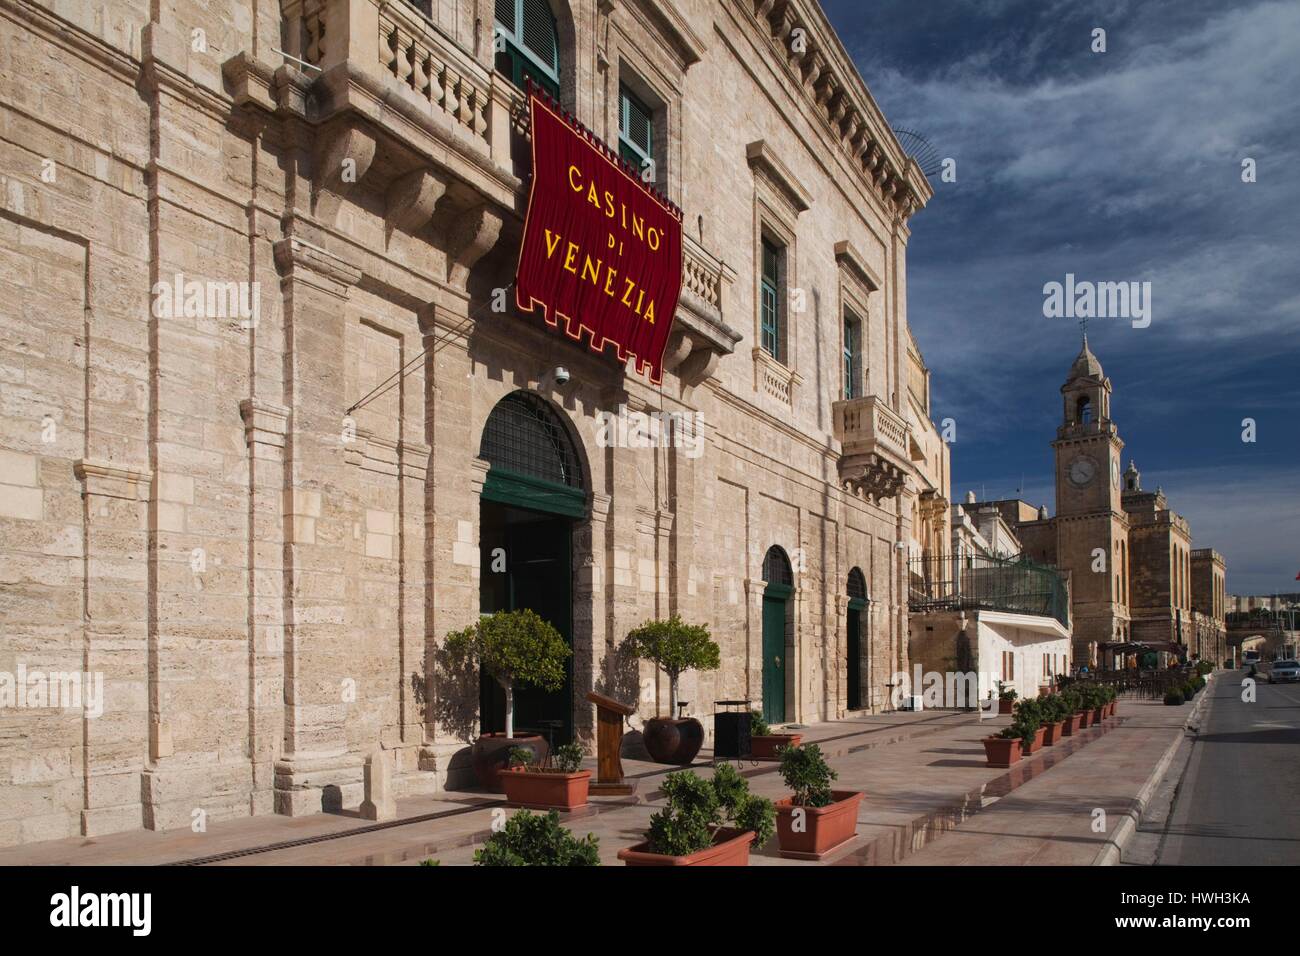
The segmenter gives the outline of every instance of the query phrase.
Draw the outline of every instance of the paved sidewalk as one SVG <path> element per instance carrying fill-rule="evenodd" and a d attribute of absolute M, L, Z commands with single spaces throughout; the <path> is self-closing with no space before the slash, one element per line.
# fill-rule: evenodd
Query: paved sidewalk
<path fill-rule="evenodd" d="M 1184 727 L 1210 695 L 1204 690 L 1192 706 L 1168 707 L 1161 701 L 1120 700 L 1115 728 L 1087 748 L 1085 758 L 1064 761 L 1005 796 L 935 844 L 907 858 L 904 865 L 927 866 L 976 865 L 1092 865 L 1118 862 L 1118 847 L 1133 833 L 1133 827 L 1184 735 Z"/>
<path fill-rule="evenodd" d="M 1005 770 L 987 768 L 981 739 L 1007 725 L 1009 717 L 980 720 L 973 714 L 941 711 L 876 715 L 818 724 L 801 731 L 806 742 L 819 742 L 839 776 L 837 788 L 864 790 L 855 840 L 827 862 L 843 865 L 879 865 L 900 862 L 1001 862 L 1007 858 L 982 856 L 1022 823 L 1005 820 L 1014 800 L 1028 793 L 1027 815 L 1046 822 L 1055 799 L 1061 819 L 1030 833 L 1020 855 L 1038 862 L 1073 862 L 1056 856 L 1081 827 L 1086 841 L 1091 807 L 1112 805 L 1096 795 L 1153 766 L 1154 737 L 1169 740 L 1177 732 L 1171 720 L 1189 709 L 1122 700 L 1119 716 Z M 293 818 L 268 816 L 211 824 L 207 833 L 139 831 L 91 839 L 77 838 L 0 850 L 0 864 L 151 864 L 173 862 L 246 865 L 413 865 L 431 857 L 446 865 L 468 864 L 490 834 L 494 813 L 512 813 L 497 795 L 466 791 L 398 800 L 399 820 L 378 826 L 346 813 Z M 617 864 L 617 851 L 640 840 L 651 814 L 663 804 L 659 784 L 672 767 L 624 759 L 625 771 L 640 782 L 633 797 L 594 799 L 590 809 L 565 816 L 565 824 L 579 834 L 593 832 L 600 838 L 602 863 Z M 786 793 L 774 763 L 745 763 L 742 769 L 756 793 L 775 798 Z M 778 857 L 775 840 L 750 856 L 754 865 L 817 865 Z M 696 764 L 698 772 L 708 774 L 707 750 Z"/>

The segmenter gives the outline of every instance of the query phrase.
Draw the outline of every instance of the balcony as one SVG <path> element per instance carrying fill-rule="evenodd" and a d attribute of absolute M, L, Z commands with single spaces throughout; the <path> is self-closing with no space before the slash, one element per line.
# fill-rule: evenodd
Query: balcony
<path fill-rule="evenodd" d="M 834 402 L 833 409 L 835 438 L 841 443 L 839 475 L 841 481 L 877 500 L 894 497 L 901 491 L 912 468 L 909 456 L 909 425 L 877 395 Z"/>
<path fill-rule="evenodd" d="M 909 559 L 909 612 L 916 613 L 939 611 L 999 611 L 1054 619 L 1064 628 L 1069 629 L 1069 594 L 1063 578 L 1055 569 L 1037 564 L 1027 559 L 1003 559 L 985 556 L 941 557 L 922 556 Z"/>

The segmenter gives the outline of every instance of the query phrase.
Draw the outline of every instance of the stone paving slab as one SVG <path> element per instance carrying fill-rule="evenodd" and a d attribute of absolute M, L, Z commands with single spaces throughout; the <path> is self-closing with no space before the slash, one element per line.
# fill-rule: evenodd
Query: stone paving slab
<path fill-rule="evenodd" d="M 398 822 L 434 814 L 450 814 L 437 820 L 379 828 L 350 811 L 291 818 L 274 814 L 211 823 L 204 834 L 187 830 L 156 831 L 138 830 L 91 838 L 79 837 L 0 849 L 0 865 L 150 865 L 244 852 L 285 842 L 321 841 L 287 849 L 232 858 L 229 862 L 242 864 L 300 862 L 329 863 L 403 862 L 408 854 L 420 855 L 427 848 L 460 842 L 489 831 L 492 807 L 504 806 L 500 796 L 466 789 L 397 799 Z M 949 712 L 893 713 L 852 717 L 799 729 L 807 741 L 832 741 L 852 734 L 854 740 L 884 742 L 916 733 L 929 733 L 934 726 L 965 719 Z M 653 790 L 653 781 L 675 768 L 624 757 L 625 774 L 643 779 L 642 789 Z M 701 753 L 700 769 L 707 767 L 709 751 Z M 599 800 L 599 804 L 622 803 L 624 799 Z M 594 759 L 586 762 L 594 770 Z"/>
<path fill-rule="evenodd" d="M 856 839 L 822 864 L 883 865 L 894 863 L 1091 863 L 1104 837 L 1087 831 L 1093 805 L 1118 814 L 1132 801 L 1130 791 L 1155 763 L 1151 753 L 1179 732 L 1188 709 L 1124 700 L 1119 716 L 1004 770 L 987 767 L 981 740 L 1010 723 L 1007 717 L 980 720 L 975 714 L 947 712 L 900 713 L 857 717 L 801 728 L 805 742 L 819 742 L 839 776 L 836 788 L 863 790 Z M 215 823 L 206 834 L 140 831 L 90 839 L 61 840 L 0 850 L 0 864 L 147 864 L 200 861 L 218 865 L 414 865 L 430 857 L 446 865 L 466 865 L 490 833 L 495 813 L 513 813 L 497 795 L 468 791 L 398 799 L 399 820 L 381 826 L 348 814 L 322 814 L 298 818 L 268 816 Z M 578 833 L 593 832 L 600 838 L 602 863 L 618 865 L 617 850 L 640 841 L 650 817 L 663 803 L 658 784 L 675 768 L 624 758 L 625 772 L 640 782 L 633 797 L 594 799 L 590 809 L 567 815 L 565 823 Z M 775 763 L 745 763 L 741 766 L 754 792 L 772 798 L 786 794 Z M 807 866 L 820 864 L 779 858 L 775 840 L 750 855 L 753 865 Z M 701 759 L 694 769 L 708 775 L 708 759 Z"/>
<path fill-rule="evenodd" d="M 904 865 L 923 866 L 981 865 L 1094 865 L 1113 856 L 1113 840 L 1139 809 L 1172 749 L 1181 739 L 1193 707 L 1167 707 L 1160 701 L 1121 700 L 1118 717 L 1108 722 L 1113 728 L 1086 747 L 1086 758 L 1065 760 L 998 799 L 977 816 L 961 824 L 942 839 L 903 860 Z M 1097 809 L 1105 812 L 1105 832 L 1096 832 L 1093 826 Z M 1198 704 L 1209 696 L 1202 692 Z"/>

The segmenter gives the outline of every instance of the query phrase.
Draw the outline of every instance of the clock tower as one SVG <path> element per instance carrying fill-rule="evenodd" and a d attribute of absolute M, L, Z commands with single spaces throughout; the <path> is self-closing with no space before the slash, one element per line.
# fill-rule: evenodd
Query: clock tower
<path fill-rule="evenodd" d="M 1122 504 L 1121 453 L 1124 445 L 1110 416 L 1111 384 L 1084 336 L 1081 349 L 1061 389 L 1063 417 L 1053 445 L 1056 461 L 1056 526 L 1058 567 L 1071 572 L 1075 661 L 1097 660 L 1096 644 L 1128 639 L 1128 519 Z"/>

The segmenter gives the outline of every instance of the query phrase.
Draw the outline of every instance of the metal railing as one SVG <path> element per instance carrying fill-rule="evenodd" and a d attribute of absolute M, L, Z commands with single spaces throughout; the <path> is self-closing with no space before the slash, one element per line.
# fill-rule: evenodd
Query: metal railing
<path fill-rule="evenodd" d="M 1065 627 L 1069 628 L 1069 600 L 1064 578 L 1055 569 L 1037 564 L 1026 558 L 1006 559 L 982 556 L 946 557 L 923 556 L 909 559 L 909 610 L 916 612 L 947 610 L 989 610 L 1052 617 Z"/>

